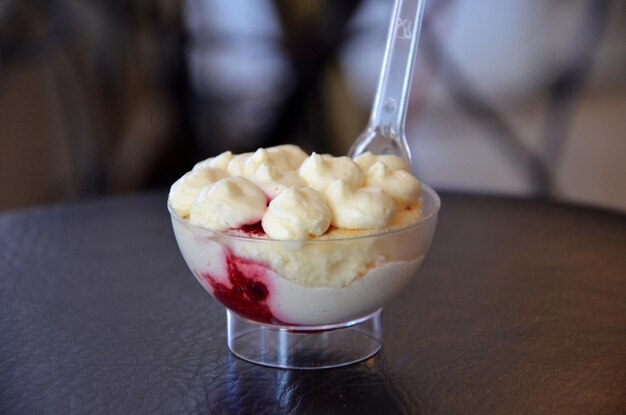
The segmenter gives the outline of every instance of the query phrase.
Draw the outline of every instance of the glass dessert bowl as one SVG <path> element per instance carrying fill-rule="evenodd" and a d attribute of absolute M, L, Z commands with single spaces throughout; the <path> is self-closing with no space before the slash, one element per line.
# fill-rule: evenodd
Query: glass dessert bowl
<path fill-rule="evenodd" d="M 236 355 L 254 363 L 283 368 L 320 368 L 341 366 L 366 359 L 378 351 L 382 343 L 381 308 L 402 291 L 417 272 L 428 250 L 434 234 L 440 205 L 439 197 L 432 188 L 422 184 L 422 214 L 418 221 L 407 227 L 361 236 L 332 239 L 319 238 L 300 241 L 269 240 L 258 227 L 243 227 L 237 232 L 217 232 L 190 223 L 176 214 L 168 205 L 177 242 L 185 261 L 200 284 L 227 309 L 227 331 L 229 348 Z"/>

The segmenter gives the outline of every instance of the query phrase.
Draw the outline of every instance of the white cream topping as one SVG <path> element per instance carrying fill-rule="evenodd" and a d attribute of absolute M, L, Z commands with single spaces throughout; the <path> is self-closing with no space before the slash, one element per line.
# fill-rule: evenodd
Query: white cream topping
<path fill-rule="evenodd" d="M 395 211 L 395 204 L 392 198 L 379 188 L 367 187 L 353 189 L 349 184 L 342 180 L 335 180 L 328 188 L 325 194 L 325 198 L 331 213 L 331 224 L 336 227 L 348 229 L 359 229 L 380 228 L 388 225 Z"/>
<path fill-rule="evenodd" d="M 193 170 L 196 170 L 208 167 L 217 168 L 222 170 L 227 171 L 228 165 L 232 159 L 233 155 L 231 151 L 227 151 L 222 153 L 217 156 L 209 158 L 196 164 L 193 168 Z"/>
<path fill-rule="evenodd" d="M 251 157 L 253 153 L 250 152 L 234 155 L 228 164 L 227 168 L 227 172 L 232 176 L 244 176 L 243 172 L 246 161 Z"/>
<path fill-rule="evenodd" d="M 289 144 L 285 144 L 267 148 L 267 150 L 270 154 L 275 153 L 280 153 L 284 158 L 288 160 L 292 168 L 293 169 L 297 169 L 308 156 L 300 147 L 295 145 Z"/>
<path fill-rule="evenodd" d="M 401 210 L 409 206 L 414 207 L 419 203 L 420 191 L 420 183 L 416 178 L 406 171 L 402 170 L 398 170 L 394 171 L 381 161 L 377 161 L 367 172 L 367 187 L 379 187 L 387 194 L 393 198 L 397 209 Z"/>
<path fill-rule="evenodd" d="M 264 163 L 258 168 L 253 177 L 252 181 L 261 188 L 270 199 L 274 199 L 276 197 L 283 191 L 291 187 L 300 188 L 307 186 L 306 182 L 293 170 L 281 172 L 272 165 L 267 163 Z"/>
<path fill-rule="evenodd" d="M 198 163 L 193 170 L 177 181 L 170 190 L 169 202 L 175 212 L 182 217 L 194 216 L 189 221 L 216 230 L 227 230 L 260 221 L 268 211 L 267 200 L 274 200 L 290 189 L 312 188 L 304 192 L 291 191 L 277 202 L 264 222 L 270 230 L 267 234 L 274 239 L 310 238 L 318 235 L 319 226 L 324 224 L 323 218 L 316 222 L 313 212 L 330 211 L 330 222 L 334 227 L 333 231 L 372 231 L 394 225 L 394 214 L 404 212 L 408 206 L 411 212 L 420 210 L 420 182 L 406 170 L 407 166 L 399 157 L 391 155 L 377 155 L 367 152 L 355 159 L 313 153 L 309 157 L 296 145 L 281 145 L 249 153 L 234 155 L 228 151 Z M 206 188 L 228 178 L 238 178 L 243 180 L 229 180 L 210 191 Z M 310 190 L 316 192 L 317 198 L 306 196 Z M 307 227 L 302 224 L 307 220 L 313 221 Z M 420 216 L 408 216 L 409 222 Z M 288 213 L 288 209 L 296 209 L 296 213 Z M 367 167 L 366 173 L 361 166 Z"/>
<path fill-rule="evenodd" d="M 300 189 L 290 188 L 284 191 L 271 201 L 262 221 L 262 226 L 266 234 L 272 239 L 285 240 L 302 240 L 309 239 L 310 235 L 321 236 L 330 226 L 331 217 L 330 212 L 322 196 L 312 188 L 305 187 Z"/>
<path fill-rule="evenodd" d="M 261 189 L 253 183 L 242 177 L 228 177 L 204 188 L 200 193 L 190 209 L 190 223 L 216 231 L 223 231 L 245 225 L 259 222 L 266 211 L 267 200 L 265 195 Z"/>
<path fill-rule="evenodd" d="M 252 179 L 259 167 L 263 164 L 268 164 L 272 166 L 276 169 L 281 172 L 293 170 L 291 165 L 282 153 L 275 151 L 271 153 L 267 150 L 260 147 L 255 153 L 246 153 L 232 157 L 234 158 L 229 163 L 227 171 L 231 176 L 241 176 L 248 179 Z"/>
<path fill-rule="evenodd" d="M 321 194 L 325 193 L 330 184 L 336 180 L 341 180 L 353 187 L 362 187 L 365 183 L 365 175 L 361 167 L 348 157 L 341 157 L 323 156 L 313 153 L 303 162 L 298 171 L 300 176 L 306 181 L 309 186 L 316 190 Z"/>
<path fill-rule="evenodd" d="M 367 172 L 372 165 L 379 161 L 383 162 L 387 167 L 393 171 L 398 170 L 403 170 L 409 172 L 410 169 L 406 162 L 401 158 L 397 156 L 393 155 L 376 155 L 368 151 L 360 155 L 353 160 L 360 165 L 363 170 Z"/>
<path fill-rule="evenodd" d="M 179 216 L 183 217 L 188 216 L 192 205 L 198 196 L 202 189 L 211 184 L 220 180 L 228 177 L 227 172 L 220 169 L 208 167 L 198 168 L 185 174 L 171 186 L 168 198 L 170 204 L 172 208 Z"/>

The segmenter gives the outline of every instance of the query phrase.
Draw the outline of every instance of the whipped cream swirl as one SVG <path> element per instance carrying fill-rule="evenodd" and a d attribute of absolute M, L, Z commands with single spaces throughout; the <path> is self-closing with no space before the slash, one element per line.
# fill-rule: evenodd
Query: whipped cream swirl
<path fill-rule="evenodd" d="M 184 175 L 172 185 L 168 196 L 169 202 L 172 208 L 179 216 L 184 217 L 188 216 L 192 205 L 195 201 L 202 189 L 211 184 L 225 178 L 229 177 L 226 171 L 220 169 L 208 167 L 204 167 L 190 171 Z"/>
<path fill-rule="evenodd" d="M 214 168 L 218 168 L 225 171 L 227 170 L 229 162 L 232 160 L 233 156 L 232 152 L 228 151 L 222 153 L 217 156 L 209 158 L 196 164 L 193 168 L 193 170 L 197 170 L 208 167 Z"/>
<path fill-rule="evenodd" d="M 349 184 L 342 180 L 335 180 L 328 188 L 325 194 L 325 198 L 331 213 L 332 218 L 331 223 L 334 227 L 349 229 L 358 229 L 381 228 L 387 226 L 390 222 L 396 210 L 393 199 L 379 188 L 371 187 L 353 188 Z"/>
<path fill-rule="evenodd" d="M 282 240 L 298 240 L 309 239 L 310 235 L 320 236 L 329 228 L 331 220 L 331 214 L 324 200 L 318 192 L 311 188 L 306 187 L 301 189 L 291 188 L 284 191 L 277 197 L 271 201 L 262 221 L 262 227 L 270 238 Z"/>
<path fill-rule="evenodd" d="M 236 155 L 227 151 L 198 163 L 171 187 L 168 201 L 173 212 L 192 223 L 215 231 L 225 231 L 260 222 L 268 237 L 281 240 L 303 240 L 322 236 L 333 226 L 331 233 L 340 230 L 375 230 L 395 226 L 399 218 L 410 218 L 413 222 L 419 218 L 421 206 L 420 182 L 409 173 L 407 164 L 399 157 L 391 155 L 377 155 L 367 152 L 354 159 L 313 153 L 308 157 L 304 151 L 295 145 L 282 145 Z"/>
<path fill-rule="evenodd" d="M 348 157 L 341 157 L 323 156 L 312 152 L 312 155 L 303 162 L 299 169 L 299 174 L 307 183 L 311 187 L 321 194 L 325 192 L 329 185 L 336 180 L 341 180 L 354 187 L 362 187 L 365 183 L 365 174 L 361 167 Z"/>
<path fill-rule="evenodd" d="M 291 165 L 282 152 L 276 151 L 271 152 L 260 147 L 255 153 L 245 153 L 234 156 L 228 165 L 227 172 L 232 176 L 241 176 L 251 180 L 261 165 L 266 164 L 272 165 L 276 169 L 281 172 L 287 171 L 293 169 Z"/>
<path fill-rule="evenodd" d="M 399 170 L 410 171 L 409 167 L 403 159 L 397 156 L 393 155 L 376 155 L 368 151 L 360 155 L 353 160 L 366 172 L 377 162 L 382 162 L 390 169 L 394 171 Z"/>
<path fill-rule="evenodd" d="M 262 189 L 268 197 L 269 199 L 273 199 L 279 195 L 282 192 L 291 187 L 300 188 L 307 186 L 306 182 L 293 170 L 290 170 L 282 172 L 272 165 L 265 163 L 258 168 L 251 180 Z"/>
<path fill-rule="evenodd" d="M 387 194 L 392 197 L 396 205 L 396 208 L 400 210 L 409 207 L 415 207 L 419 202 L 421 186 L 419 181 L 407 171 L 401 170 L 392 171 L 387 165 L 378 160 L 367 172 L 367 186 L 380 188 Z"/>
<path fill-rule="evenodd" d="M 289 144 L 284 144 L 286 145 L 281 145 L 267 148 L 267 151 L 271 154 L 278 153 L 288 161 L 293 169 L 297 169 L 308 156 L 301 148 L 295 145 Z"/>
<path fill-rule="evenodd" d="M 266 196 L 259 187 L 243 177 L 228 177 L 204 188 L 200 193 L 190 209 L 189 223 L 217 231 L 223 231 L 259 222 L 262 218 L 266 210 L 267 204 Z"/>

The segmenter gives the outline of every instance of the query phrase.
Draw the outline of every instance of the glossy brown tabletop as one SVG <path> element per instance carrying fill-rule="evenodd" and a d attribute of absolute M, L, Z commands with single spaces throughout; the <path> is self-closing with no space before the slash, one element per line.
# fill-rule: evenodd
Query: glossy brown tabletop
<path fill-rule="evenodd" d="M 166 209 L 164 193 L 87 201 L 0 215 L 0 413 L 14 414 L 181 413 L 395 413 L 547 413 L 626 413 L 626 216 L 618 214 L 539 201 L 444 194 L 436 238 L 422 269 L 403 294 L 384 310 L 384 347 L 378 355 L 364 362 L 341 368 L 318 371 L 279 370 L 256 366 L 234 357 L 226 346 L 224 310 L 194 280 L 177 249 Z"/>

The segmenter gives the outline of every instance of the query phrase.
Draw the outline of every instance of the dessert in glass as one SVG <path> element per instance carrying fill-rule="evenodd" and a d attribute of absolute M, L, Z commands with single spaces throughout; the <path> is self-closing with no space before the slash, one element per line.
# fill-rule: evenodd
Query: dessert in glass
<path fill-rule="evenodd" d="M 382 345 L 381 308 L 403 290 L 419 268 L 429 248 L 435 229 L 440 202 L 437 194 L 410 174 L 405 163 L 399 157 L 364 154 L 355 159 L 314 154 L 309 156 L 296 146 L 284 145 L 238 155 L 227 152 L 199 163 L 172 186 L 168 201 L 174 232 L 183 257 L 196 279 L 227 311 L 228 346 L 235 355 L 254 363 L 283 368 L 322 368 L 339 366 L 363 360 L 375 354 Z"/>

